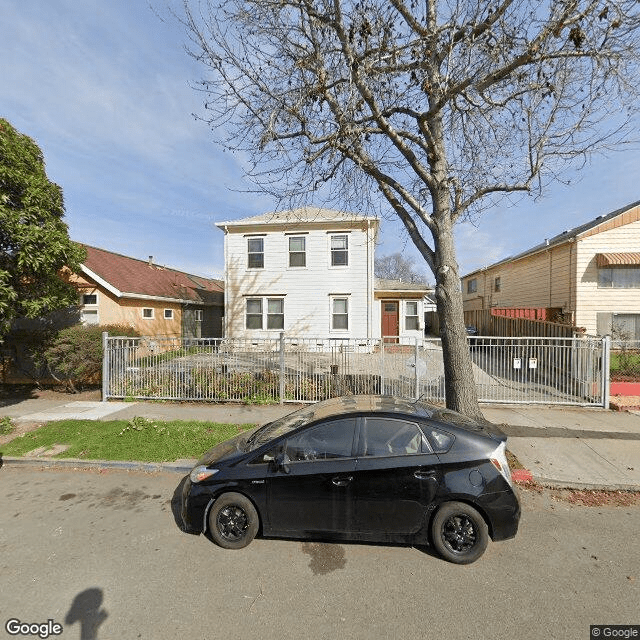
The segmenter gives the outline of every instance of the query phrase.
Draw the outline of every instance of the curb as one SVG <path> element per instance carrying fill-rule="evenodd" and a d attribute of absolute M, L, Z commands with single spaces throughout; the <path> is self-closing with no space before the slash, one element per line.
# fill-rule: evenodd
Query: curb
<path fill-rule="evenodd" d="M 183 460 L 172 463 L 148 463 L 132 461 L 120 461 L 86 460 L 72 458 L 64 459 L 52 459 L 32 457 L 1 457 L 0 466 L 15 466 L 82 470 L 101 469 L 112 469 L 130 471 L 159 472 L 172 472 L 182 474 L 188 474 L 196 463 L 195 459 L 192 463 Z"/>
<path fill-rule="evenodd" d="M 546 488 L 559 489 L 590 490 L 593 491 L 621 491 L 640 492 L 640 486 L 631 484 L 605 484 L 561 481 L 537 476 L 533 476 L 533 481 Z"/>
<path fill-rule="evenodd" d="M 603 484 L 584 482 L 562 481 L 535 475 L 525 468 L 520 469 L 513 469 L 511 472 L 513 482 L 517 485 L 523 488 L 533 485 L 541 486 L 546 488 L 557 489 L 591 490 L 592 491 L 631 491 L 636 492 L 640 491 L 640 486 L 631 484 Z"/>

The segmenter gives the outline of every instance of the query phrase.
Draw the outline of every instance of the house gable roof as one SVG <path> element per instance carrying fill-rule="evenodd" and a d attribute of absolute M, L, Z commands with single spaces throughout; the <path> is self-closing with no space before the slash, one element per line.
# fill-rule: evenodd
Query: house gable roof
<path fill-rule="evenodd" d="M 376 277 L 374 284 L 374 289 L 377 293 L 378 291 L 393 292 L 409 292 L 422 293 L 426 295 L 434 291 L 433 287 L 422 283 L 409 283 L 398 280 L 384 279 Z"/>
<path fill-rule="evenodd" d="M 462 277 L 466 278 L 486 269 L 496 267 L 506 263 L 513 262 L 553 247 L 559 246 L 573 240 L 584 238 L 614 228 L 640 220 L 640 200 L 605 215 L 601 215 L 594 219 L 577 227 L 565 231 L 525 251 L 468 273 Z"/>
<path fill-rule="evenodd" d="M 81 272 L 104 287 L 118 297 L 152 299 L 163 299 L 169 301 L 209 305 L 222 303 L 223 281 L 205 278 L 153 264 L 143 260 L 132 258 L 87 245 L 81 245 L 86 251 L 86 258 L 81 265 Z"/>
<path fill-rule="evenodd" d="M 242 227 L 259 227 L 277 225 L 304 225 L 349 224 L 353 225 L 367 221 L 371 221 L 377 225 L 379 221 L 377 217 L 370 217 L 351 212 L 312 207 L 304 207 L 296 209 L 266 213 L 231 221 L 216 223 L 216 226 L 222 229 Z"/>

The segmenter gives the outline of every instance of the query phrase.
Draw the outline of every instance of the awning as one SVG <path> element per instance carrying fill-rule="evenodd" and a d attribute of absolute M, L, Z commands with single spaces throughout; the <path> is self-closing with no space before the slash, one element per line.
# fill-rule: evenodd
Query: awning
<path fill-rule="evenodd" d="M 596 253 L 597 265 L 599 267 L 606 267 L 614 265 L 640 265 L 640 253 Z"/>

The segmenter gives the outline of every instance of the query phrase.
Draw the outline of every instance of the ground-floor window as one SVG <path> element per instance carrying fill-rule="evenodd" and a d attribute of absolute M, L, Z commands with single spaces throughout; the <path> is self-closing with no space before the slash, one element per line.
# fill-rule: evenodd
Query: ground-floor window
<path fill-rule="evenodd" d="M 245 325 L 247 329 L 262 329 L 266 326 L 267 329 L 284 329 L 284 299 L 280 298 L 248 298 L 246 301 L 246 323 Z M 266 310 L 266 321 L 264 317 Z"/>
<path fill-rule="evenodd" d="M 640 340 L 640 314 L 612 313 L 607 312 L 597 313 L 597 331 L 599 335 L 610 335 L 615 340 Z"/>
<path fill-rule="evenodd" d="M 348 330 L 349 326 L 348 313 L 348 297 L 333 297 L 331 300 L 331 330 Z"/>
<path fill-rule="evenodd" d="M 405 301 L 405 326 L 406 330 L 419 330 L 418 307 L 418 301 Z"/>

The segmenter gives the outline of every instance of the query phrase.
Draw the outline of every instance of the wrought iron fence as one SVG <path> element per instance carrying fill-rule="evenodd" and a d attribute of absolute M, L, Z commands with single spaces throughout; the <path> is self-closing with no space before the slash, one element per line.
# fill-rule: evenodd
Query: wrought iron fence
<path fill-rule="evenodd" d="M 250 403 L 313 402 L 336 396 L 355 394 L 387 394 L 441 403 L 445 401 L 444 367 L 440 339 L 374 339 L 296 338 L 283 335 L 275 339 L 189 339 L 158 337 L 127 338 L 104 335 L 103 398 L 155 399 L 205 401 L 230 401 Z M 606 405 L 608 367 L 602 364 L 608 360 L 601 339 L 573 338 L 500 338 L 475 336 L 468 339 L 480 401 L 509 403 L 526 402 Z"/>

